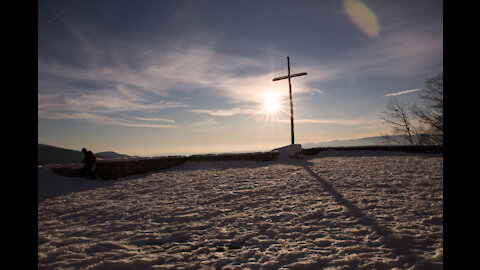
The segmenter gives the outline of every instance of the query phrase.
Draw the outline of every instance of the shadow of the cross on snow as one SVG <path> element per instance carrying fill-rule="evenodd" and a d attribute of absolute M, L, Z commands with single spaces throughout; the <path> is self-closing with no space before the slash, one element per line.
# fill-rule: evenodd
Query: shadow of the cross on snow
<path fill-rule="evenodd" d="M 360 209 L 354 204 L 345 198 L 342 194 L 337 191 L 333 185 L 321 177 L 312 170 L 313 163 L 306 161 L 301 162 L 295 162 L 299 165 L 303 166 L 308 173 L 322 185 L 325 191 L 329 192 L 336 201 L 347 208 L 347 215 L 357 218 L 359 223 L 363 225 L 368 226 L 374 231 L 381 236 L 380 241 L 388 248 L 392 249 L 393 252 L 405 259 L 404 263 L 406 262 L 414 264 L 421 263 L 423 258 L 419 257 L 412 249 L 415 245 L 415 240 L 410 237 L 406 238 L 402 236 L 401 238 L 397 237 L 391 230 L 379 224 L 375 218 L 369 216 Z"/>

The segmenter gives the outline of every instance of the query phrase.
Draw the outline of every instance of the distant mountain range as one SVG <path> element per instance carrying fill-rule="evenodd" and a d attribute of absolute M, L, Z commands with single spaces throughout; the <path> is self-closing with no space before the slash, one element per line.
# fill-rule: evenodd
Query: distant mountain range
<path fill-rule="evenodd" d="M 312 143 L 306 143 L 302 144 L 302 149 L 321 147 L 339 147 L 346 146 L 344 147 L 351 146 L 363 146 L 386 145 L 398 145 L 409 144 L 408 140 L 406 135 L 388 135 L 388 140 L 383 136 L 369 137 L 357 139 L 345 140 L 334 140 L 326 142 Z"/>
<path fill-rule="evenodd" d="M 38 165 L 49 164 L 53 164 L 76 163 L 80 163 L 84 158 L 84 154 L 80 151 L 73 150 L 61 148 L 44 144 L 38 144 Z M 94 153 L 95 156 L 100 159 L 130 158 L 133 156 L 131 156 L 110 151 L 104 152 Z"/>

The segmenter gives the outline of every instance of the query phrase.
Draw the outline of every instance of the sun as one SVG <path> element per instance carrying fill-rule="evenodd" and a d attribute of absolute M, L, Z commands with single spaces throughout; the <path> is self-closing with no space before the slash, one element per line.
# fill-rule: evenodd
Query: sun
<path fill-rule="evenodd" d="M 264 108 L 266 112 L 270 113 L 274 113 L 279 110 L 280 104 L 278 99 L 271 99 L 269 100 L 265 100 L 264 103 Z"/>
<path fill-rule="evenodd" d="M 268 114 L 273 114 L 277 112 L 280 108 L 281 103 L 280 101 L 280 97 L 279 95 L 274 93 L 275 92 L 265 92 L 262 98 L 263 103 L 263 107 L 264 111 Z"/>

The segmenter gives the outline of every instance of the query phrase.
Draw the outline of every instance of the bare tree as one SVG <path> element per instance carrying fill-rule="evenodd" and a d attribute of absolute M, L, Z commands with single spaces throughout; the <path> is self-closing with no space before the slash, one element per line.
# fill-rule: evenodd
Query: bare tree
<path fill-rule="evenodd" d="M 388 102 L 382 118 L 386 124 L 392 127 L 394 134 L 403 135 L 407 135 L 408 140 L 410 144 L 414 144 L 414 140 L 413 135 L 416 134 L 416 128 L 412 126 L 411 120 L 411 116 L 409 111 L 404 103 L 400 102 L 395 98 L 391 98 Z"/>
<path fill-rule="evenodd" d="M 420 107 L 415 104 L 412 108 L 412 113 L 418 120 L 421 124 L 421 131 L 428 144 L 443 144 L 443 73 L 438 75 L 427 80 L 426 84 L 427 88 L 425 92 L 427 94 L 419 96 L 425 101 L 425 107 Z"/>
<path fill-rule="evenodd" d="M 443 73 L 426 80 L 426 93 L 419 97 L 424 101 L 424 106 L 413 105 L 409 108 L 403 103 L 399 101 L 395 98 L 391 98 L 388 102 L 382 118 L 387 125 L 392 127 L 394 134 L 407 135 L 408 141 L 412 144 L 416 143 L 424 145 L 439 144 L 443 144 Z M 389 135 L 383 138 L 389 140 Z"/>

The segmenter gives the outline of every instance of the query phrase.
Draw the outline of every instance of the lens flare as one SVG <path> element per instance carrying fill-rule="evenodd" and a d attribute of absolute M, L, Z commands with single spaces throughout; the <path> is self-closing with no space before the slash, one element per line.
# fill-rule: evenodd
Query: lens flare
<path fill-rule="evenodd" d="M 373 11 L 363 3 L 358 0 L 343 0 L 343 9 L 353 23 L 363 32 L 367 35 L 374 38 L 379 36 L 380 30 L 380 26 L 377 17 Z"/>

